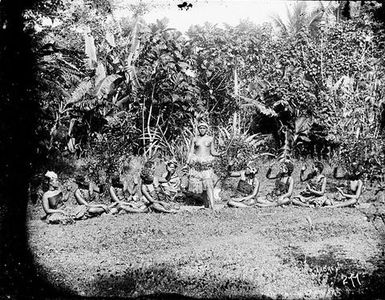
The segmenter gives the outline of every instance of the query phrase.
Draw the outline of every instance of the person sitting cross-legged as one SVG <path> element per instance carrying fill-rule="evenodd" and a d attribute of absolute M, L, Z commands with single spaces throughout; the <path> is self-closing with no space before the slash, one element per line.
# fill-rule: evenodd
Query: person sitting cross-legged
<path fill-rule="evenodd" d="M 301 168 L 300 175 L 300 182 L 307 182 L 305 190 L 298 195 L 292 198 L 292 203 L 295 205 L 308 207 L 317 206 L 322 206 L 326 199 L 325 195 L 326 183 L 326 177 L 322 174 L 324 167 L 321 162 L 315 162 L 314 165 L 312 173 L 311 171 L 304 179 L 304 172 L 306 169 L 306 165 Z"/>
<path fill-rule="evenodd" d="M 80 205 L 84 205 L 89 208 L 90 215 L 95 216 L 101 215 L 101 214 L 110 212 L 110 207 L 106 206 L 108 205 L 89 203 L 95 201 L 95 194 L 100 192 L 99 188 L 91 182 L 87 182 L 83 176 L 77 176 L 76 181 L 79 187 L 74 192 L 75 198 Z"/>
<path fill-rule="evenodd" d="M 120 211 L 131 213 L 141 213 L 148 212 L 148 206 L 145 204 L 149 204 L 149 202 L 144 202 L 142 198 L 139 194 L 140 183 L 137 177 L 132 178 L 132 184 L 128 182 L 127 178 L 122 178 L 117 175 L 112 178 L 110 187 L 109 192 L 113 203 L 117 203 L 115 207 L 111 208 L 111 213 L 116 213 Z"/>
<path fill-rule="evenodd" d="M 240 177 L 237 187 L 235 195 L 231 196 L 231 198 L 227 203 L 228 207 L 243 208 L 249 208 L 255 206 L 256 198 L 258 194 L 260 184 L 256 176 L 258 172 L 258 168 L 253 166 L 250 162 L 245 169 L 237 172 L 232 171 L 229 175 L 232 177 Z"/>
<path fill-rule="evenodd" d="M 363 186 L 363 182 L 361 178 L 362 176 L 362 171 L 360 170 L 360 166 L 356 163 L 354 163 L 352 172 L 348 172 L 341 176 L 337 176 L 338 167 L 334 167 L 333 174 L 334 178 L 347 180 L 348 187 L 345 193 L 342 188 L 338 187 L 337 189 L 338 193 L 328 198 L 325 202 L 325 207 L 332 208 L 346 207 L 358 205 L 357 204 L 362 194 Z"/>
<path fill-rule="evenodd" d="M 71 206 L 65 203 L 68 199 L 70 195 L 65 195 L 60 187 L 60 183 L 58 177 L 56 173 L 52 171 L 48 171 L 45 175 L 46 181 L 45 185 L 48 185 L 47 191 L 43 194 L 42 198 L 42 202 L 43 208 L 46 214 L 44 218 L 49 224 L 68 224 L 72 223 L 76 220 L 82 219 L 88 217 L 89 209 L 86 205 Z"/>
<path fill-rule="evenodd" d="M 275 186 L 273 190 L 264 197 L 258 197 L 255 205 L 261 207 L 265 207 L 280 206 L 291 203 L 291 198 L 293 191 L 294 182 L 292 176 L 292 174 L 294 167 L 293 163 L 289 160 L 284 160 L 280 165 L 280 170 L 276 176 L 271 176 L 272 166 L 270 166 L 267 172 L 266 177 L 269 179 L 275 179 Z"/>
<path fill-rule="evenodd" d="M 168 213 L 177 213 L 177 210 L 174 204 L 164 201 L 160 200 L 159 195 L 159 183 L 158 179 L 154 174 L 155 170 L 155 166 L 153 161 L 147 161 L 144 166 L 143 170 L 141 172 L 141 181 L 142 179 L 141 187 L 141 191 L 144 198 L 143 201 L 149 202 L 149 206 L 150 210 L 157 212 Z"/>
<path fill-rule="evenodd" d="M 176 171 L 178 165 L 176 161 L 172 159 L 166 163 L 166 172 L 162 174 L 162 176 L 158 178 L 159 186 L 159 190 L 160 194 L 170 202 L 174 202 L 178 197 L 182 197 L 181 179 Z"/>

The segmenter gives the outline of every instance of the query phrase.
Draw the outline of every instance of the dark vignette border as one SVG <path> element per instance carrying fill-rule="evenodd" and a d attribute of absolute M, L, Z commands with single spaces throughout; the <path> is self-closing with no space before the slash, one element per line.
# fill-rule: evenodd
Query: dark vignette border
<path fill-rule="evenodd" d="M 58 299 L 78 299 L 82 298 L 71 293 L 69 289 L 64 286 L 59 289 L 53 286 L 43 275 L 38 273 L 28 246 L 26 226 L 27 190 L 28 182 L 33 170 L 35 161 L 34 152 L 37 140 L 34 134 L 39 114 L 39 105 L 34 90 L 34 73 L 35 59 L 30 47 L 31 39 L 23 30 L 23 23 L 22 12 L 33 5 L 36 0 L 0 0 L 0 298 L 13 299 L 17 298 Z M 137 299 L 193 299 L 175 294 L 163 294 L 140 297 Z M 381 20 L 385 16 L 382 10 Z"/>

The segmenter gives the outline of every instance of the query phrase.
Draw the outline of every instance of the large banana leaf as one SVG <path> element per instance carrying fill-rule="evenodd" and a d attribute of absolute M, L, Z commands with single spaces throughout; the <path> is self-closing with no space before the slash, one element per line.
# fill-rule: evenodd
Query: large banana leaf
<path fill-rule="evenodd" d="M 117 74 L 112 74 L 103 79 L 96 88 L 95 91 L 95 95 L 96 95 L 98 99 L 100 99 L 109 94 L 112 92 L 114 86 L 114 82 L 118 79 L 122 77 L 121 76 Z"/>
<path fill-rule="evenodd" d="M 311 119 L 303 116 L 296 119 L 295 124 L 295 133 L 297 134 L 304 133 L 302 134 L 307 134 L 310 129 L 311 125 Z"/>
<path fill-rule="evenodd" d="M 85 32 L 84 31 L 85 48 L 85 52 L 88 57 L 88 66 L 89 68 L 93 68 L 94 66 L 94 62 L 97 62 L 97 57 L 95 43 L 94 39 L 91 33 L 91 30 L 89 26 L 87 26 Z"/>
<path fill-rule="evenodd" d="M 103 63 L 99 61 L 96 69 L 95 78 L 95 86 L 98 86 L 101 82 L 102 80 L 106 78 L 106 70 Z"/>

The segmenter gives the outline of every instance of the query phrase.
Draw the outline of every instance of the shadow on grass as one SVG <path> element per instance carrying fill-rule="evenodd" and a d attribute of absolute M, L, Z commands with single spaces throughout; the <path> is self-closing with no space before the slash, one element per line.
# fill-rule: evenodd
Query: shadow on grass
<path fill-rule="evenodd" d="M 374 271 L 369 272 L 361 265 L 359 261 L 347 258 L 341 246 L 330 245 L 322 250 L 318 256 L 306 256 L 300 247 L 287 247 L 287 257 L 283 258 L 283 262 L 287 264 L 293 263 L 304 270 L 314 275 L 315 279 L 318 284 L 327 284 L 332 291 L 333 299 L 384 299 L 385 291 L 385 259 L 380 257 L 372 257 L 369 261 L 376 267 Z"/>
<path fill-rule="evenodd" d="M 136 297 L 140 299 L 148 297 L 156 299 L 160 298 L 191 299 L 199 298 L 214 299 L 232 298 L 233 299 L 273 299 L 255 292 L 255 285 L 251 282 L 239 279 L 226 279 L 210 275 L 202 274 L 202 276 L 191 276 L 183 278 L 174 271 L 171 266 L 162 264 L 156 267 L 131 269 L 127 270 L 125 274 L 117 276 L 111 275 L 104 275 L 100 276 L 91 284 L 93 287 L 91 293 L 104 297 L 108 296 L 119 297 Z M 193 297 L 185 296 L 186 294 L 193 295 Z"/>

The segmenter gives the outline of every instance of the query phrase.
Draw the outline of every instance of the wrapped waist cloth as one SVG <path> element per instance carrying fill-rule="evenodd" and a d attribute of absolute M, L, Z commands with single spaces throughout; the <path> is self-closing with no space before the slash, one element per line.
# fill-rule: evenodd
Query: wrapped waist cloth
<path fill-rule="evenodd" d="M 83 219 L 88 217 L 88 207 L 84 205 L 79 205 L 77 206 L 64 206 L 60 207 L 66 214 L 59 213 L 55 213 L 48 215 L 47 215 L 45 219 L 47 223 L 52 224 L 70 224 L 74 223 L 75 220 L 78 220 Z"/>
<path fill-rule="evenodd" d="M 198 170 L 194 168 L 191 168 L 189 174 L 189 179 L 188 188 L 189 192 L 196 193 L 198 194 L 204 192 L 202 191 L 207 190 L 208 186 L 213 184 L 213 181 L 214 173 L 212 169 Z"/>

